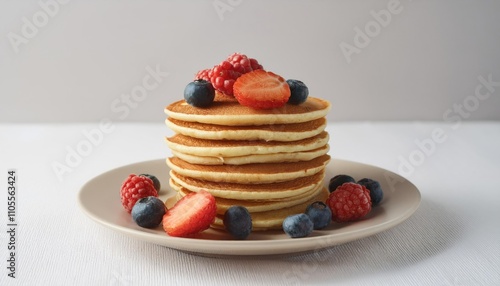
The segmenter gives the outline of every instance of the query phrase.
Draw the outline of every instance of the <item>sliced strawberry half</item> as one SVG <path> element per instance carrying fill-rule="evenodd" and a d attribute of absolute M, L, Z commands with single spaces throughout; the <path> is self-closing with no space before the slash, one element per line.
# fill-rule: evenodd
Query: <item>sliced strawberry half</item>
<path fill-rule="evenodd" d="M 190 193 L 181 199 L 171 208 L 164 214 L 162 222 L 163 227 L 167 234 L 171 236 L 182 237 L 188 237 L 200 232 L 209 228 L 210 224 L 214 222 L 216 215 L 216 202 L 214 196 L 206 191 L 202 190 L 203 191 Z"/>
<path fill-rule="evenodd" d="M 234 95 L 240 104 L 257 109 L 269 109 L 284 106 L 290 97 L 290 90 L 289 86 L 283 77 L 280 76 L 271 72 L 260 69 L 259 70 L 255 70 L 242 75 L 235 82 L 233 88 Z"/>

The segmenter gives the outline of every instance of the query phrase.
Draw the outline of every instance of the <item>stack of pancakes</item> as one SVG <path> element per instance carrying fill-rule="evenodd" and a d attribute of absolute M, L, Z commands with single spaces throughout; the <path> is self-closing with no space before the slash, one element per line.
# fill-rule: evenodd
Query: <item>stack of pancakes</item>
<path fill-rule="evenodd" d="M 309 97 L 307 101 L 299 105 L 287 104 L 280 108 L 265 110 L 252 109 L 241 105 L 233 98 L 217 94 L 213 104 L 207 108 L 197 108 L 189 105 L 183 100 L 175 102 L 165 108 L 165 112 L 168 116 L 165 122 L 176 134 L 172 137 L 165 139 L 174 156 L 167 159 L 167 164 L 170 168 L 170 186 L 177 191 L 177 200 L 190 193 L 206 190 L 215 196 L 217 203 L 217 217 L 212 227 L 223 228 L 223 214 L 230 206 L 237 205 L 246 207 L 252 215 L 253 230 L 280 229 L 283 221 L 288 215 L 304 212 L 307 205 L 316 200 L 324 201 L 328 193 L 323 183 L 325 167 L 330 159 L 328 152 L 328 135 L 324 130 L 326 126 L 326 115 L 330 107 L 329 103 L 317 98 Z"/>

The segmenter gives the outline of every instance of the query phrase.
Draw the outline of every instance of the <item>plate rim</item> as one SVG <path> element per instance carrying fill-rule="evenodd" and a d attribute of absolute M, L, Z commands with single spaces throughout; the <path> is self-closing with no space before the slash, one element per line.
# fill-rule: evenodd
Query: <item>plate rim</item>
<path fill-rule="evenodd" d="M 419 208 L 421 201 L 421 194 L 417 187 L 407 179 L 391 171 L 374 165 L 348 160 L 337 158 L 332 158 L 326 168 L 335 163 L 352 164 L 387 172 L 401 179 L 412 187 L 416 199 L 406 211 L 402 212 L 399 216 L 392 218 L 376 225 L 371 225 L 364 228 L 351 230 L 348 232 L 332 233 L 307 237 L 296 239 L 291 238 L 271 240 L 217 240 L 198 238 L 187 238 L 166 236 L 159 236 L 151 230 L 145 229 L 138 230 L 106 221 L 91 212 L 83 200 L 89 186 L 97 180 L 118 171 L 132 168 L 137 165 L 148 165 L 166 160 L 164 158 L 136 162 L 116 167 L 95 176 L 83 184 L 78 193 L 77 199 L 80 210 L 88 217 L 96 223 L 109 229 L 113 230 L 140 240 L 191 253 L 205 255 L 228 256 L 242 255 L 245 256 L 262 256 L 299 253 L 311 251 L 315 251 L 368 237 L 387 230 L 396 226 L 408 219 Z M 211 246 L 208 248 L 199 248 L 194 246 L 200 245 Z M 220 247 L 224 247 L 223 253 L 220 253 Z M 272 253 L 265 253 L 271 249 Z M 355 238 L 351 237 L 355 234 Z"/>

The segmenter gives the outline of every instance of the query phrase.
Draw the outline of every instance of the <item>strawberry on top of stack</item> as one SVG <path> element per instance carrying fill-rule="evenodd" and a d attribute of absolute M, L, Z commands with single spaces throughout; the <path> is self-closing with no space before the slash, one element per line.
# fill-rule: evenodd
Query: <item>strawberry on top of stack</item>
<path fill-rule="evenodd" d="M 200 70 L 196 75 L 194 81 L 206 81 L 206 85 L 210 85 L 220 94 L 235 98 L 242 105 L 257 109 L 268 109 L 280 107 L 289 102 L 299 104 L 305 101 L 308 93 L 307 87 L 301 81 L 295 80 L 286 80 L 282 77 L 272 72 L 264 70 L 262 65 L 255 59 L 239 53 L 232 53 L 228 58 L 212 68 Z M 302 90 L 294 95 L 290 88 L 299 85 Z M 290 100 L 291 96 L 301 97 Z"/>
<path fill-rule="evenodd" d="M 201 70 L 195 75 L 195 80 L 202 79 L 211 82 L 214 88 L 224 94 L 233 95 L 233 86 L 237 78 L 246 73 L 256 70 L 263 69 L 263 66 L 259 64 L 257 60 L 252 58 L 249 58 L 245 55 L 238 53 L 234 53 L 219 64 L 210 69 Z"/>

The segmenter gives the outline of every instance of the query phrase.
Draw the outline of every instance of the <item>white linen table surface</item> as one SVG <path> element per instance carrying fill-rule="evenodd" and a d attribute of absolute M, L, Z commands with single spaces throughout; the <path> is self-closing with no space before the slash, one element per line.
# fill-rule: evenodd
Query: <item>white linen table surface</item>
<path fill-rule="evenodd" d="M 5 230 L 0 233 L 0 285 L 500 285 L 500 122 L 464 122 L 454 125 L 441 122 L 329 122 L 331 157 L 375 165 L 403 175 L 418 187 L 422 196 L 421 205 L 414 215 L 398 226 L 375 235 L 320 251 L 290 256 L 209 258 L 190 254 L 144 242 L 113 231 L 94 222 L 79 209 L 77 199 L 79 190 L 85 182 L 104 172 L 123 165 L 171 156 L 163 138 L 173 134 L 164 124 L 136 123 L 113 123 L 103 136 L 71 171 L 58 178 L 52 166 L 55 162 L 64 163 L 66 155 L 87 137 L 83 134 L 99 128 L 99 123 L 71 124 L 0 124 L 0 187 L 0 216 Z M 7 276 L 7 173 L 11 167 L 18 173 L 16 279 Z"/>

